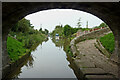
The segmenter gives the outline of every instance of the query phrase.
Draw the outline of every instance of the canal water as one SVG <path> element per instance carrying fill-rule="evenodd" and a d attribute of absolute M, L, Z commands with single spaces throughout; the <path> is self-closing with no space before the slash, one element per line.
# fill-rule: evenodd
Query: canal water
<path fill-rule="evenodd" d="M 37 47 L 36 50 L 32 51 L 31 54 L 31 55 L 28 61 L 19 69 L 21 71 L 17 72 L 20 74 L 17 74 L 17 78 L 76 78 L 76 77 L 73 70 L 69 67 L 70 64 L 68 60 L 67 59 L 66 53 L 63 48 L 64 47 L 59 47 L 54 44 L 50 37 L 49 40 L 46 42 L 44 42 Z"/>

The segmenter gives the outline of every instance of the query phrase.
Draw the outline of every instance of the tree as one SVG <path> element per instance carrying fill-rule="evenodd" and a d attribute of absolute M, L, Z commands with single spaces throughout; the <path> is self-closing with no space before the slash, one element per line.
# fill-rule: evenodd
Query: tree
<path fill-rule="evenodd" d="M 80 29 L 78 28 L 71 28 L 71 34 L 77 33 L 76 32 Z"/>
<path fill-rule="evenodd" d="M 79 29 L 80 27 L 81 29 L 81 18 L 79 18 L 78 21 L 77 25 Z"/>
<path fill-rule="evenodd" d="M 39 31 L 42 31 L 42 28 L 40 28 Z"/>
<path fill-rule="evenodd" d="M 31 26 L 31 28 L 34 28 L 34 26 Z"/>
<path fill-rule="evenodd" d="M 62 27 L 59 25 L 58 24 L 55 28 L 55 29 L 60 28 Z"/>
<path fill-rule="evenodd" d="M 98 26 L 93 27 L 96 28 L 106 27 L 109 26 L 105 23 L 102 23 Z"/>
<path fill-rule="evenodd" d="M 30 27 L 31 27 L 30 21 L 24 18 L 22 19 L 16 23 L 12 29 L 12 31 L 17 32 L 23 32 L 24 33 L 28 32 Z"/>
<path fill-rule="evenodd" d="M 102 23 L 98 26 L 101 27 L 107 27 L 107 24 L 106 23 Z"/>
<path fill-rule="evenodd" d="M 45 30 L 45 34 L 48 34 L 49 32 L 46 28 Z"/>
<path fill-rule="evenodd" d="M 64 28 L 64 35 L 66 36 L 70 36 L 71 34 L 71 30 L 72 30 L 71 26 L 67 25 L 65 25 Z"/>

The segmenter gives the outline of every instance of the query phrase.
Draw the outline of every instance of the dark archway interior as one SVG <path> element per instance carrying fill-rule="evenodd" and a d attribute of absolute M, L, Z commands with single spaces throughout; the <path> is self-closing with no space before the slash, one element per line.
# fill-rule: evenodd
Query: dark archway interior
<path fill-rule="evenodd" d="M 120 11 L 120 3 L 89 3 L 73 2 L 42 2 L 40 3 L 36 2 L 32 3 L 28 2 L 20 2 L 22 3 L 18 2 L 20 3 L 2 3 L 2 18 L 3 16 L 2 21 L 3 21 L 2 32 L 2 55 L 3 67 L 4 69 L 6 65 L 9 64 L 9 58 L 7 52 L 6 43 L 7 45 L 7 35 L 9 32 L 9 31 L 15 23 L 21 19 L 29 14 L 34 13 L 38 11 L 40 11 L 50 9 L 74 9 L 84 11 L 92 14 L 98 17 L 104 21 L 106 23 L 107 23 L 113 32 L 115 37 L 115 52 L 112 57 L 114 61 L 120 62 L 120 21 L 119 23 L 120 19 L 120 15 L 119 17 Z"/>

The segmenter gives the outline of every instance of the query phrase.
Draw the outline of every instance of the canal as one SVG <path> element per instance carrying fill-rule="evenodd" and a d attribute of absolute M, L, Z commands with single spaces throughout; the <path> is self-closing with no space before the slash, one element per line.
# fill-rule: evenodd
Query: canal
<path fill-rule="evenodd" d="M 16 71 L 14 74 L 14 76 L 12 75 L 14 78 L 76 78 L 75 74 L 74 73 L 74 72 L 69 65 L 70 65 L 70 61 L 69 63 L 68 58 L 66 52 L 65 53 L 64 48 L 62 44 L 65 42 L 61 41 L 63 43 L 58 43 L 58 41 L 53 40 L 49 37 L 48 41 L 44 42 L 41 44 L 39 44 L 37 48 L 33 51 L 32 51 L 30 56 L 24 63 L 24 65 L 23 65 L 17 70 Z M 58 45 L 56 44 L 57 42 L 58 44 Z"/>

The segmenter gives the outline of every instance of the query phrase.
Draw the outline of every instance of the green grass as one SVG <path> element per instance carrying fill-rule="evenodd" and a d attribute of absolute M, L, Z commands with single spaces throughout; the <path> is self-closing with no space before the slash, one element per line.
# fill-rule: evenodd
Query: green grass
<path fill-rule="evenodd" d="M 8 53 L 12 62 L 16 61 L 17 60 L 22 56 L 26 54 L 27 50 L 24 46 L 24 44 L 16 40 L 11 37 L 8 37 L 7 42 L 7 47 Z"/>
<path fill-rule="evenodd" d="M 100 41 L 107 51 L 108 49 L 108 52 L 113 53 L 115 45 L 115 42 L 113 33 L 110 33 L 100 38 Z"/>
<path fill-rule="evenodd" d="M 35 45 L 36 46 L 41 43 L 46 39 L 46 35 L 42 34 L 42 33 L 28 34 L 29 33 L 25 34 L 20 32 L 18 33 L 14 32 L 10 32 L 10 35 L 12 36 L 13 33 L 13 35 L 16 34 L 17 38 L 16 36 L 17 40 L 12 38 L 13 37 L 9 37 L 8 36 L 7 43 L 7 48 L 9 56 L 10 56 L 11 62 L 13 62 L 17 60 L 27 53 L 35 49 Z"/>

